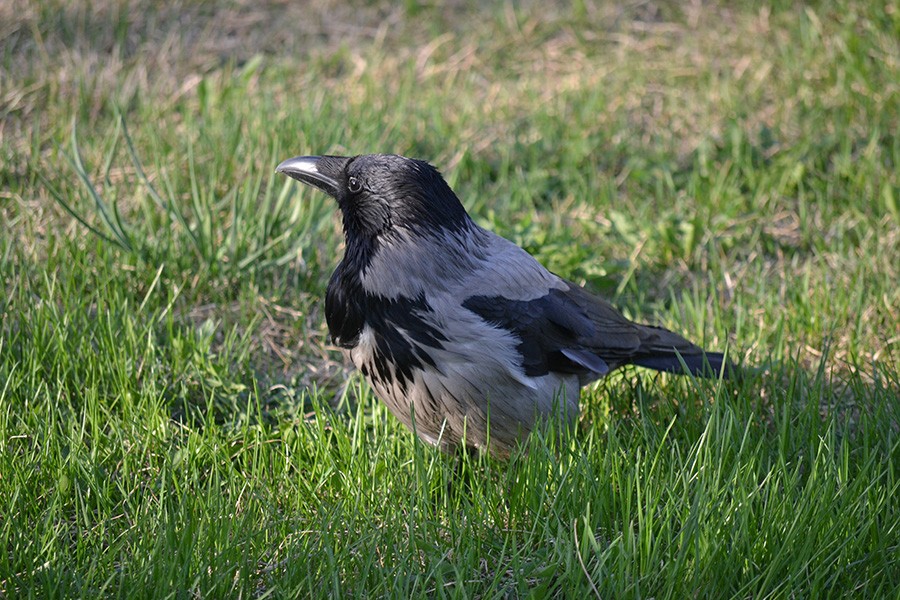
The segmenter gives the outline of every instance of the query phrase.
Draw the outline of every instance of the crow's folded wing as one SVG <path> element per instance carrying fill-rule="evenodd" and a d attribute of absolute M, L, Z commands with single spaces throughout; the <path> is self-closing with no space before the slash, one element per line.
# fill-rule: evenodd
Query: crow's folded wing
<path fill-rule="evenodd" d="M 507 330 L 519 340 L 518 350 L 522 357 L 522 366 L 528 376 L 540 376 L 551 372 L 576 374 L 585 380 L 601 376 L 622 365 L 631 363 L 662 371 L 683 372 L 685 364 L 689 371 L 700 374 L 707 368 L 704 361 L 708 361 L 714 369 L 721 364 L 721 355 L 711 353 L 704 355 L 703 350 L 677 334 L 662 328 L 637 324 L 629 321 L 607 302 L 574 284 L 561 280 L 562 286 L 549 290 L 545 295 L 530 300 L 515 300 L 499 295 L 471 295 L 462 302 L 463 307 L 475 313 L 493 326 Z"/>
<path fill-rule="evenodd" d="M 662 371 L 683 373 L 685 365 L 691 373 L 707 375 L 721 368 L 725 358 L 719 353 L 707 353 L 679 335 L 662 328 L 632 323 L 607 301 L 549 272 L 524 250 L 499 236 L 488 234 L 489 240 L 482 268 L 472 272 L 470 279 L 462 283 L 456 296 L 464 307 L 494 326 L 508 331 L 519 340 L 517 349 L 522 358 L 522 367 L 528 376 L 539 376 L 552 372 L 578 375 L 582 382 L 601 376 L 622 365 L 631 363 Z"/>
<path fill-rule="evenodd" d="M 590 374 L 603 375 L 624 362 L 641 347 L 640 330 L 602 300 L 593 298 L 576 286 L 568 283 L 568 289 L 551 289 L 544 295 L 530 300 L 515 300 L 499 295 L 471 295 L 462 302 L 463 307 L 475 313 L 491 325 L 507 330 L 520 341 L 518 350 L 522 357 L 522 365 L 527 375 L 538 376 L 553 372 L 570 373 L 584 376 Z M 573 290 L 582 291 L 584 298 L 577 294 Z M 594 301 L 589 305 L 584 302 L 588 299 Z"/>

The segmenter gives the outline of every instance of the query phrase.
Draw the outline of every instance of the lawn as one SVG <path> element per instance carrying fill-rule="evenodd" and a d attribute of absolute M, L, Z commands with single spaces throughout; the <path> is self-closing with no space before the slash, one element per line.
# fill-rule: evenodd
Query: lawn
<path fill-rule="evenodd" d="M 0 4 L 0 320 L 0 597 L 452 597 L 743 598 L 900 597 L 900 4 L 843 0 L 831 3 L 597 2 L 324 2 L 305 3 L 6 0 Z M 625 369 L 581 392 L 582 418 L 573 437 L 538 432 L 509 463 L 478 455 L 449 456 L 424 445 L 392 418 L 328 339 L 324 323 L 323 289 L 342 252 L 340 221 L 330 200 L 273 172 L 278 162 L 296 154 L 393 152 L 426 159 L 441 170 L 477 222 L 522 245 L 552 270 L 608 297 L 630 317 L 664 325 L 731 356 L 746 372 L 738 381 L 709 381 Z"/>

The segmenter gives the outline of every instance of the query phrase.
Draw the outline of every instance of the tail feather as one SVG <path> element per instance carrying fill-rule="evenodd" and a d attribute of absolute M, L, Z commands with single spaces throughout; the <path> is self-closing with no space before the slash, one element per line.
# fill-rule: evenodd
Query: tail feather
<path fill-rule="evenodd" d="M 707 352 L 681 355 L 675 353 L 667 354 L 656 353 L 649 355 L 635 358 L 631 362 L 636 365 L 667 373 L 682 374 L 688 373 L 695 376 L 708 377 L 718 377 L 721 372 L 724 378 L 729 378 L 733 376 L 733 368 L 730 363 L 726 362 L 724 354 L 717 352 Z"/>

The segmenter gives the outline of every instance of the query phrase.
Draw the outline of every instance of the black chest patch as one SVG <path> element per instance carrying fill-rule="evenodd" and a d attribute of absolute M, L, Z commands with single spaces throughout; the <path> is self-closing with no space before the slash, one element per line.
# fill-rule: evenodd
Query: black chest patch
<path fill-rule="evenodd" d="M 371 361 L 360 366 L 364 376 L 386 386 L 397 383 L 404 393 L 412 380 L 415 369 L 436 368 L 433 358 L 425 348 L 441 349 L 448 339 L 441 330 L 436 327 L 430 317 L 434 312 L 423 294 L 415 298 L 403 297 L 388 299 L 381 296 L 367 294 L 359 281 L 358 270 L 347 274 L 340 265 L 333 275 L 326 294 L 326 318 L 332 338 L 341 347 L 351 349 L 357 346 L 364 327 L 369 326 L 374 338 Z"/>
<path fill-rule="evenodd" d="M 364 321 L 372 330 L 375 342 L 373 353 L 371 370 L 367 374 L 363 368 L 364 375 L 381 381 L 386 384 L 397 383 L 405 393 L 408 385 L 413 379 L 414 369 L 436 368 L 436 364 L 426 347 L 441 349 L 447 340 L 446 336 L 429 321 L 428 315 L 433 312 L 423 295 L 415 299 L 403 298 L 388 300 L 378 297 L 368 299 L 368 310 Z"/>

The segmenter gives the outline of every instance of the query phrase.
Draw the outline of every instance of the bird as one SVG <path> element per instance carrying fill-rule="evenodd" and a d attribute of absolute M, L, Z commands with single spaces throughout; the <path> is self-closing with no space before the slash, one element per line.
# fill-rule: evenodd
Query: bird
<path fill-rule="evenodd" d="M 331 340 L 342 349 L 393 415 L 423 440 L 448 452 L 477 450 L 507 459 L 538 424 L 556 418 L 572 424 L 578 417 L 580 388 L 623 366 L 634 365 L 664 372 L 726 378 L 731 370 L 722 352 L 708 352 L 666 328 L 632 322 L 604 299 L 549 271 L 520 246 L 476 224 L 438 170 L 426 161 L 392 154 L 370 154 L 353 156 L 299 156 L 280 162 L 275 171 L 322 191 L 335 199 L 342 218 L 344 254 L 328 282 L 325 298 L 325 316 Z"/>

